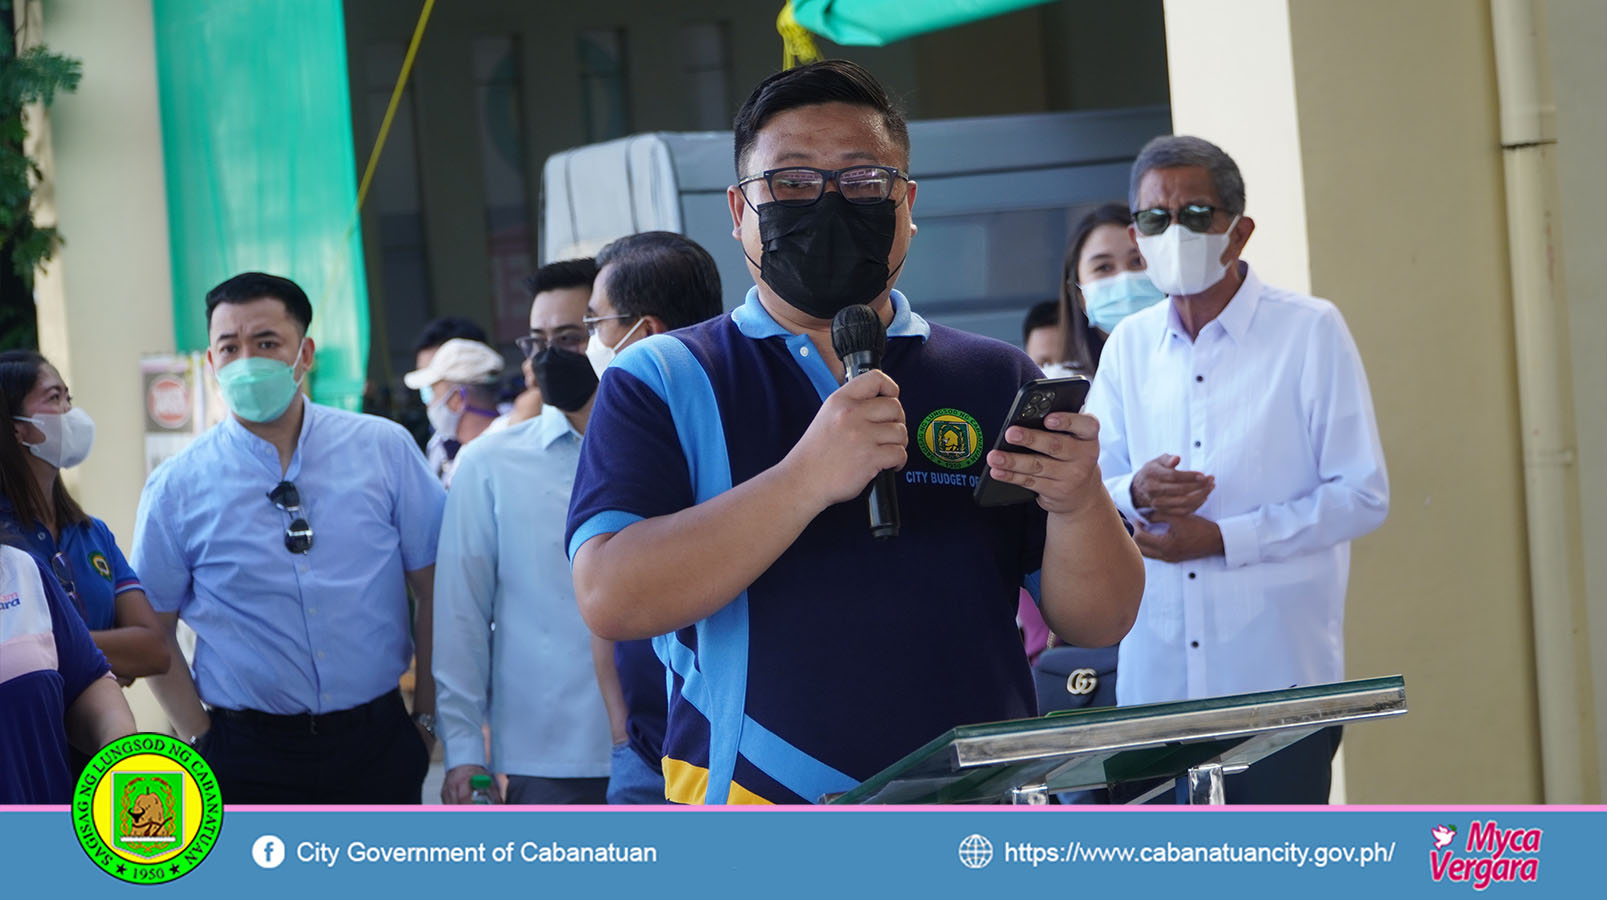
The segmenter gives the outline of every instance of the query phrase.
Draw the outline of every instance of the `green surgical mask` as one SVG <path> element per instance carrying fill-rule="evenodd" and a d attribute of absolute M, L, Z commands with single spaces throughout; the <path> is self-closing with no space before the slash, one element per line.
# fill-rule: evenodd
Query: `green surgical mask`
<path fill-rule="evenodd" d="M 300 379 L 295 378 L 293 366 L 271 358 L 249 357 L 231 362 L 217 371 L 217 379 L 223 398 L 233 413 L 243 419 L 257 423 L 266 423 L 278 419 L 289 408 L 300 386 Z M 302 347 L 298 346 L 298 359 Z"/>

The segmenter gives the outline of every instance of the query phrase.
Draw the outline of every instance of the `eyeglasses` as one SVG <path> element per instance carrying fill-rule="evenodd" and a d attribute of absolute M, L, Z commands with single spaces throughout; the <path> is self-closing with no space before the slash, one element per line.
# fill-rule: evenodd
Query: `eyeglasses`
<path fill-rule="evenodd" d="M 843 199 L 856 204 L 873 204 L 888 200 L 898 178 L 908 182 L 910 177 L 893 167 L 870 165 L 830 170 L 808 167 L 789 167 L 770 170 L 738 180 L 738 189 L 753 181 L 765 181 L 772 200 L 784 206 L 803 207 L 814 205 L 824 194 L 827 182 L 836 182 Z"/>
<path fill-rule="evenodd" d="M 285 530 L 284 541 L 287 550 L 295 554 L 307 554 L 313 543 L 313 532 L 302 512 L 299 492 L 293 482 L 287 480 L 280 483 L 266 495 L 276 507 L 290 515 L 292 520 Z"/>
<path fill-rule="evenodd" d="M 1175 216 L 1177 222 L 1192 231 L 1203 234 L 1210 232 L 1215 214 L 1220 208 L 1202 204 L 1187 204 L 1176 211 Z M 1152 236 L 1160 234 L 1168 228 L 1174 217 L 1173 211 L 1165 208 L 1157 207 L 1132 212 L 1136 231 L 1146 236 Z"/>
<path fill-rule="evenodd" d="M 58 552 L 51 558 L 51 568 L 54 575 L 82 618 L 87 622 L 87 614 L 82 601 L 76 589 L 76 585 L 70 563 L 63 552 Z"/>
<path fill-rule="evenodd" d="M 590 326 L 586 329 L 566 328 L 555 333 L 550 339 L 550 344 L 574 352 L 583 352 L 588 341 Z M 532 358 L 546 351 L 549 345 L 549 338 L 543 335 L 528 335 L 515 338 L 516 345 L 525 358 Z"/>
<path fill-rule="evenodd" d="M 599 316 L 588 316 L 583 318 L 583 323 L 587 330 L 588 334 L 595 335 L 601 322 L 613 320 L 630 319 L 641 318 L 628 314 L 615 314 L 617 315 Z"/>

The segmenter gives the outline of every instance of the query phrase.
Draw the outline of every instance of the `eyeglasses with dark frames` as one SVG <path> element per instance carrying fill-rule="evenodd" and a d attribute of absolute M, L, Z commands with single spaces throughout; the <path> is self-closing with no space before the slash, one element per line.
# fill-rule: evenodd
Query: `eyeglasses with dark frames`
<path fill-rule="evenodd" d="M 1135 228 L 1141 235 L 1154 236 L 1163 233 L 1174 219 L 1185 228 L 1200 234 L 1209 233 L 1213 223 L 1215 214 L 1222 208 L 1203 204 L 1187 204 L 1175 211 L 1161 207 L 1132 211 Z"/>
<path fill-rule="evenodd" d="M 57 552 L 51 559 L 51 570 L 58 582 L 73 604 L 81 617 L 87 622 L 87 613 L 81 598 L 76 589 L 76 584 L 70 563 L 63 552 Z"/>
<path fill-rule="evenodd" d="M 313 530 L 303 514 L 298 490 L 293 482 L 286 480 L 281 482 L 266 495 L 276 507 L 290 515 L 292 520 L 287 527 L 284 536 L 286 549 L 295 554 L 307 554 L 313 544 Z"/>
<path fill-rule="evenodd" d="M 589 329 L 563 328 L 550 337 L 543 335 L 530 335 L 520 336 L 515 339 L 516 345 L 525 358 L 532 358 L 544 352 L 550 344 L 574 352 L 583 352 L 588 342 Z"/>
<path fill-rule="evenodd" d="M 797 207 L 812 206 L 820 200 L 828 183 L 836 183 L 843 198 L 853 204 L 873 204 L 889 200 L 897 180 L 909 181 L 909 176 L 894 167 L 875 165 L 861 165 L 832 170 L 800 166 L 773 169 L 740 179 L 737 185 L 739 190 L 754 181 L 764 181 L 771 200 L 784 206 Z"/>

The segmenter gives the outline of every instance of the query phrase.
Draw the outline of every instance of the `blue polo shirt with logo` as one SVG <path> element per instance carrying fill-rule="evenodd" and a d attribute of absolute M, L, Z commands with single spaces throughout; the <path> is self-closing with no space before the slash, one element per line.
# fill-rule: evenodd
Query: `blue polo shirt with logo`
<path fill-rule="evenodd" d="M 92 517 L 86 522 L 64 525 L 60 530 L 60 540 L 53 540 L 45 527 L 37 522 L 27 525 L 17 521 L 11 505 L 0 498 L 0 527 L 9 528 L 20 540 L 21 545 L 38 558 L 53 575 L 52 559 L 59 552 L 65 557 L 86 624 L 91 632 L 116 628 L 116 597 L 128 591 L 144 589 L 140 580 L 126 560 L 109 528 L 104 521 Z"/>
<path fill-rule="evenodd" d="M 883 369 L 898 383 L 911 438 L 906 466 L 896 477 L 903 529 L 887 542 L 870 538 L 864 500 L 836 504 L 820 514 L 762 576 L 715 615 L 653 642 L 666 667 L 669 715 L 663 759 L 667 798 L 678 803 L 801 803 L 851 788 L 953 726 L 1035 715 L 1035 693 L 1014 618 L 1021 585 L 1035 585 L 1043 548 L 1045 515 L 1035 504 L 982 509 L 971 498 L 986 453 L 1019 386 L 1041 375 L 1026 355 L 1005 343 L 925 322 L 896 290 Z M 619 356 L 600 383 L 572 496 L 566 539 L 571 557 L 590 538 L 699 504 L 776 465 L 796 444 L 838 382 L 806 336 L 792 334 L 773 321 L 751 289 L 745 304 L 730 315 L 636 343 Z"/>

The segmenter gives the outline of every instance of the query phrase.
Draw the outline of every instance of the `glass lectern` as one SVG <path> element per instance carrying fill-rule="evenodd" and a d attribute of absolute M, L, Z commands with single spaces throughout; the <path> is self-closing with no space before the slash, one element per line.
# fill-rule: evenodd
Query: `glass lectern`
<path fill-rule="evenodd" d="M 1186 778 L 1190 803 L 1222 803 L 1222 776 L 1236 773 L 1322 728 L 1406 714 L 1404 679 L 1397 675 L 1288 689 L 1137 706 L 1082 709 L 1038 718 L 956 727 L 849 791 L 821 799 L 837 804 L 953 804 L 1007 802 L 1043 805 L 1052 793 L 1159 781 L 1129 801 L 1144 802 Z"/>

